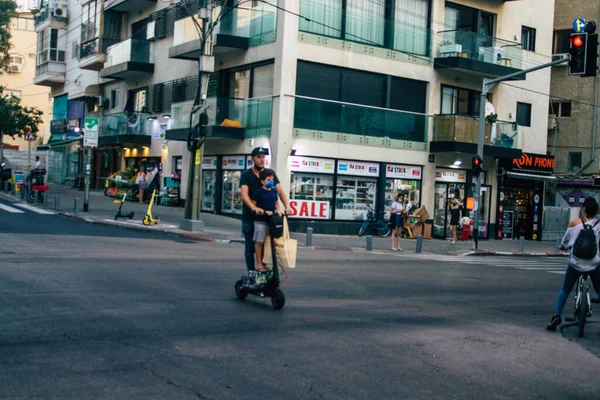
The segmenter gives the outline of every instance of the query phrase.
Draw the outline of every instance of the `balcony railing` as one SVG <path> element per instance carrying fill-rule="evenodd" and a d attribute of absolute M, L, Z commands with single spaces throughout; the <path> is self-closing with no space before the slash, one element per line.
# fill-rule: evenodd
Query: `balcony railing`
<path fill-rule="evenodd" d="M 120 64 L 128 62 L 151 63 L 150 50 L 150 42 L 143 40 L 128 39 L 118 43 L 107 48 L 108 57 L 107 58 L 108 63 L 107 67 L 111 67 Z"/>
<path fill-rule="evenodd" d="M 104 114 L 102 121 L 102 128 L 100 136 L 133 135 L 148 135 L 146 132 L 147 118 L 150 114 L 139 112 L 119 112 L 121 113 Z"/>
<path fill-rule="evenodd" d="M 248 8 L 244 7 L 233 9 L 223 17 L 215 28 L 214 33 L 217 34 L 249 38 L 249 46 L 255 46 L 276 41 L 276 9 L 271 5 L 259 1 L 257 6 Z M 277 0 L 267 0 L 270 4 L 277 5 Z"/>
<path fill-rule="evenodd" d="M 82 43 L 79 46 L 79 58 L 82 59 L 95 55 L 106 52 L 107 48 L 119 42 L 120 41 L 116 39 L 104 38 L 101 41 L 100 38 L 95 38 Z M 102 43 L 102 47 L 100 50 L 100 41 Z"/>
<path fill-rule="evenodd" d="M 299 27 L 300 31 L 347 41 L 354 42 L 427 57 L 431 56 L 431 49 L 432 31 L 426 27 L 427 16 L 398 11 L 395 19 L 387 19 L 382 15 L 374 15 L 363 8 L 350 9 L 342 10 L 341 5 L 331 6 L 334 2 L 323 0 L 301 0 L 300 7 L 300 15 L 310 16 L 310 20 L 301 19 Z M 421 21 L 423 26 L 418 26 Z"/>
<path fill-rule="evenodd" d="M 208 126 L 218 126 L 244 129 L 244 135 L 246 138 L 259 137 L 269 137 L 271 132 L 272 114 L 272 97 L 264 97 L 266 98 L 244 99 L 220 98 L 208 98 L 206 102 L 208 107 L 206 111 L 209 119 Z M 189 127 L 190 116 L 190 112 L 192 108 L 192 102 L 186 102 L 184 103 L 173 103 L 171 110 L 171 122 L 170 129 L 180 129 Z"/>
<path fill-rule="evenodd" d="M 36 77 L 47 73 L 62 74 L 66 74 L 66 63 L 50 61 L 37 66 L 36 67 Z"/>
<path fill-rule="evenodd" d="M 474 144 L 478 143 L 479 131 L 479 119 L 472 116 L 462 115 L 436 115 L 434 118 L 434 125 L 433 142 L 453 142 L 470 143 Z M 493 146 L 518 149 L 520 144 L 519 140 L 518 127 L 515 123 L 511 122 L 497 121 L 494 125 L 486 121 L 484 128 L 484 144 Z"/>
<path fill-rule="evenodd" d="M 449 30 L 439 32 L 441 37 L 440 41 L 439 54 L 440 57 L 458 57 L 465 58 L 490 64 L 500 65 L 517 69 L 522 69 L 523 51 L 520 43 L 508 41 L 490 36 L 478 34 L 474 32 L 459 30 Z"/>
<path fill-rule="evenodd" d="M 358 105 L 296 96 L 295 107 L 294 128 L 307 130 L 355 135 L 425 143 L 427 136 L 427 115 L 397 110 Z"/>

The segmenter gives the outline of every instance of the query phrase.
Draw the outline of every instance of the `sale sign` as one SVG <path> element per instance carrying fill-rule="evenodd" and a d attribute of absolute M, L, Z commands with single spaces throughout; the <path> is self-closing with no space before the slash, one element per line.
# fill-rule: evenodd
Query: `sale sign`
<path fill-rule="evenodd" d="M 288 217 L 295 218 L 322 219 L 330 219 L 330 202 L 326 201 L 295 200 L 290 200 L 289 205 L 293 212 Z"/>

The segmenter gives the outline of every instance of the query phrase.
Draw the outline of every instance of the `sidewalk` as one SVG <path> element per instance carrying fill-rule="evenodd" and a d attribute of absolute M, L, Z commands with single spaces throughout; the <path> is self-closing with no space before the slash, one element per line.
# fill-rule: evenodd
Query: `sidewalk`
<path fill-rule="evenodd" d="M 84 192 L 64 185 L 50 184 L 51 189 L 48 193 L 48 208 L 55 211 L 54 196 L 59 196 L 59 213 L 68 217 L 80 219 L 99 224 L 115 225 L 130 229 L 148 231 L 165 232 L 189 239 L 203 241 L 243 242 L 240 220 L 219 215 L 203 213 L 201 219 L 204 223 L 204 232 L 192 233 L 179 229 L 179 225 L 184 215 L 184 209 L 180 207 L 170 207 L 157 205 L 153 206 L 153 214 L 160 217 L 161 223 L 155 226 L 145 227 L 141 222 L 147 211 L 148 205 L 128 201 L 123 206 L 123 213 L 135 212 L 134 219 L 114 221 L 114 216 L 118 208 L 114 198 L 106 196 L 102 191 L 90 191 L 89 212 L 82 213 Z M 499 255 L 544 255 L 561 256 L 565 254 L 555 252 L 554 242 L 541 242 L 525 241 L 525 253 L 518 253 L 520 243 L 516 240 L 484 240 L 479 242 L 479 251 L 473 252 L 473 241 L 457 242 L 454 246 L 448 240 L 423 240 L 422 253 L 440 254 Z M 366 237 L 313 234 L 312 245 L 316 250 L 351 251 L 366 248 Z M 390 238 L 381 238 L 373 236 L 373 246 L 374 250 L 390 250 Z M 417 240 L 403 239 L 401 245 L 405 252 L 415 252 Z M 306 233 L 292 233 L 292 237 L 298 240 L 300 245 L 306 245 Z M 0 192 L 0 197 L 13 200 L 20 200 L 20 196 Z M 78 199 L 78 212 L 74 213 L 74 198 Z"/>

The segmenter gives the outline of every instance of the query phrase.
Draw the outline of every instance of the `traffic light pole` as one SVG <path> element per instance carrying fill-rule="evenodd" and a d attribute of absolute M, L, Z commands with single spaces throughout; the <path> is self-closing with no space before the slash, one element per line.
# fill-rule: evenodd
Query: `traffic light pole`
<path fill-rule="evenodd" d="M 478 141 L 477 152 L 477 156 L 483 160 L 484 154 L 485 120 L 485 101 L 490 90 L 494 88 L 497 84 L 510 79 L 519 77 L 523 77 L 528 73 L 569 62 L 569 58 L 563 58 L 558 60 L 504 76 L 493 79 L 484 78 L 483 81 L 480 100 Z M 479 228 L 481 184 L 480 174 L 474 178 L 476 178 L 476 189 L 474 195 L 475 200 L 474 219 L 474 250 L 478 249 Z"/>

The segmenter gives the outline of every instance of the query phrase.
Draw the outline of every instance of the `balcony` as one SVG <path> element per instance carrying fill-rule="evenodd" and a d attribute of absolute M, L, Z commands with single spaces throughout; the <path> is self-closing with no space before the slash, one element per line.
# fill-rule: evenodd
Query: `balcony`
<path fill-rule="evenodd" d="M 206 128 L 207 138 L 215 138 L 241 140 L 258 137 L 270 137 L 271 131 L 272 107 L 272 97 L 264 97 L 266 98 L 246 99 L 216 98 L 207 98 L 207 106 L 208 124 Z M 173 103 L 171 110 L 171 124 L 166 134 L 166 140 L 187 140 L 190 123 L 190 113 L 194 102 Z"/>
<path fill-rule="evenodd" d="M 40 65 L 36 66 L 36 71 L 34 79 L 34 85 L 47 86 L 52 87 L 61 85 L 65 83 L 66 65 L 64 62 L 49 61 Z"/>
<path fill-rule="evenodd" d="M 507 75 L 522 70 L 523 51 L 520 43 L 511 42 L 489 36 L 477 34 L 473 32 L 456 30 L 438 32 L 441 37 L 437 57 L 434 62 L 434 68 L 438 70 L 450 69 L 468 72 L 475 72 L 485 77 L 492 78 Z M 521 79 L 525 78 L 524 74 Z"/>
<path fill-rule="evenodd" d="M 353 104 L 295 96 L 294 137 L 312 140 L 335 142 L 350 144 L 427 151 L 427 128 L 428 116 L 424 114 Z"/>
<path fill-rule="evenodd" d="M 105 0 L 104 11 L 113 10 L 111 11 L 128 12 L 141 11 L 156 6 L 156 0 Z"/>
<path fill-rule="evenodd" d="M 271 5 L 260 2 L 255 6 L 247 9 L 237 8 L 232 10 L 222 18 L 220 22 L 215 28 L 213 35 L 214 54 L 217 55 L 238 50 L 245 50 L 251 47 L 276 41 L 276 9 Z M 277 0 L 270 0 L 269 3 L 276 5 Z"/>
<path fill-rule="evenodd" d="M 38 33 L 48 28 L 62 29 L 66 27 L 68 23 L 67 10 L 60 7 L 55 7 L 51 9 L 45 8 L 41 9 L 39 13 L 35 17 L 35 29 Z"/>
<path fill-rule="evenodd" d="M 193 19 L 195 18 L 197 23 L 201 23 L 199 18 L 195 17 L 189 17 L 176 21 L 175 20 L 174 31 L 173 46 L 169 50 L 169 57 L 171 58 L 198 61 L 200 54 L 200 37 Z M 208 56 L 212 55 L 212 43 L 207 43 L 204 54 Z"/>
<path fill-rule="evenodd" d="M 437 115 L 433 117 L 434 123 L 433 141 L 430 144 L 430 151 L 433 153 L 437 152 L 441 153 L 450 152 L 470 154 L 477 154 L 477 146 L 479 134 L 479 119 L 471 116 L 461 115 Z M 484 128 L 484 154 L 490 156 L 516 158 L 520 157 L 521 153 L 521 149 L 519 137 L 518 126 L 514 122 L 497 121 L 495 126 L 486 120 Z"/>
<path fill-rule="evenodd" d="M 105 114 L 103 115 L 99 137 L 99 146 L 110 146 L 119 145 L 124 147 L 131 146 L 133 147 L 137 145 L 148 146 L 151 144 L 151 135 L 147 133 L 149 122 L 147 118 L 149 114 L 138 112 L 120 112 L 122 113 Z"/>
<path fill-rule="evenodd" d="M 145 40 L 128 39 L 110 47 L 107 50 L 107 62 L 104 69 L 101 72 L 101 78 L 107 78 L 122 79 L 135 78 L 141 75 L 148 75 L 154 72 L 153 58 L 151 55 L 151 43 Z"/>
<path fill-rule="evenodd" d="M 80 62 L 79 67 L 83 69 L 99 71 L 103 68 L 106 61 L 106 52 L 107 48 L 119 42 L 117 39 L 101 38 L 95 38 L 82 43 L 78 46 L 78 50 Z"/>

